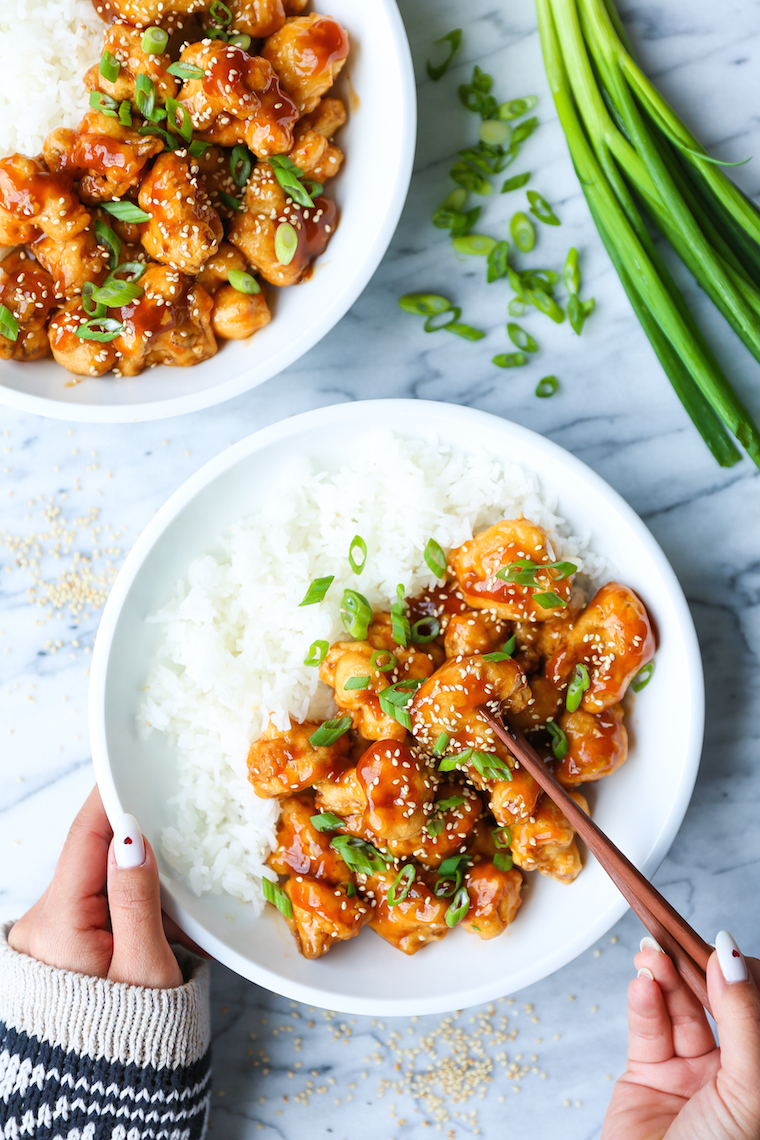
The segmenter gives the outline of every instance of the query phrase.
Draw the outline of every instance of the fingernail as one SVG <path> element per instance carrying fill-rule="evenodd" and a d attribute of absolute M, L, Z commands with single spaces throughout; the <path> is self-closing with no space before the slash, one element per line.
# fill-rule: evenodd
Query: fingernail
<path fill-rule="evenodd" d="M 656 951 L 662 953 L 664 952 L 662 948 L 652 936 L 644 936 L 640 942 L 640 951 L 643 951 L 648 948 Z"/>
<path fill-rule="evenodd" d="M 131 869 L 141 866 L 145 860 L 145 848 L 142 834 L 136 819 L 130 814 L 125 813 L 120 816 L 114 827 L 114 847 L 117 866 L 122 869 Z"/>
<path fill-rule="evenodd" d="M 748 981 L 748 971 L 745 960 L 732 936 L 728 931 L 722 930 L 716 935 L 715 946 L 720 967 L 726 982 L 731 984 Z"/>
<path fill-rule="evenodd" d="M 644 967 L 638 970 L 637 974 L 637 978 L 644 976 L 648 978 L 649 980 L 654 981 L 654 975 L 648 968 Z"/>

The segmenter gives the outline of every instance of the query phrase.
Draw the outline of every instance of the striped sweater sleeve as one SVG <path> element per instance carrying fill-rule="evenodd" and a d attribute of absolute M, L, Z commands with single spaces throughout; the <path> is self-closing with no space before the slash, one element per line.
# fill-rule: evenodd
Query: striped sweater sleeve
<path fill-rule="evenodd" d="M 194 955 L 175 947 L 186 982 L 172 991 L 134 987 L 51 967 L 10 949 L 7 939 L 10 926 L 0 927 L 0 1139 L 32 1137 L 36 1140 L 201 1140 L 206 1131 L 210 1091 L 209 967 Z"/>

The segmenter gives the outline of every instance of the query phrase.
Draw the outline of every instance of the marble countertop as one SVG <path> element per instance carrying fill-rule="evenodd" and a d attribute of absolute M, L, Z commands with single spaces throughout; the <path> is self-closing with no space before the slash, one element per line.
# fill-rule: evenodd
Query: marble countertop
<path fill-rule="evenodd" d="M 727 925 L 747 951 L 760 951 L 760 912 L 745 900 L 757 897 L 760 866 L 758 731 L 760 592 L 757 470 L 746 460 L 729 471 L 717 467 L 683 413 L 628 306 L 579 193 L 544 78 L 532 4 L 481 0 L 401 0 L 419 81 L 420 132 L 415 175 L 398 233 L 368 289 L 329 337 L 279 377 L 226 405 L 179 419 L 125 426 L 78 426 L 0 411 L 0 915 L 16 917 L 39 895 L 50 875 L 68 825 L 93 781 L 86 730 L 87 675 L 100 598 L 134 538 L 169 493 L 217 451 L 261 426 L 312 407 L 357 398 L 399 396 L 450 401 L 479 407 L 542 432 L 586 461 L 633 505 L 662 544 L 687 593 L 704 657 L 708 698 L 706 745 L 697 787 L 686 820 L 655 882 L 706 938 Z M 511 1131 L 581 1140 L 598 1135 L 612 1080 L 624 1065 L 626 988 L 642 927 L 629 914 L 598 945 L 559 972 L 496 1006 L 464 1011 L 458 1018 L 397 1019 L 384 1024 L 307 1009 L 258 989 L 218 966 L 214 970 L 215 1090 L 211 1134 L 230 1140 L 317 1137 L 418 1140 L 439 1126 L 448 1137 Z M 513 170 L 528 169 L 564 223 L 560 229 L 540 228 L 539 260 L 559 267 L 570 243 L 581 250 L 585 296 L 596 296 L 597 309 L 580 340 L 536 314 L 524 322 L 542 346 L 525 369 L 501 373 L 489 363 L 495 352 L 507 351 L 503 288 L 485 285 L 482 262 L 456 262 L 444 233 L 429 225 L 431 211 L 451 188 L 446 175 L 452 154 L 474 136 L 474 120 L 458 105 L 456 90 L 476 62 L 494 76 L 500 100 L 537 92 L 540 124 Z M 622 9 L 646 68 L 713 153 L 729 160 L 760 153 L 756 81 L 760 59 L 756 6 L 748 0 L 670 0 L 662 4 L 636 0 Z M 397 295 L 416 288 L 443 292 L 463 307 L 463 318 L 489 331 L 479 344 L 423 333 L 419 322 L 396 309 Z M 760 413 L 757 366 L 687 280 L 687 291 L 733 380 L 757 417 Z M 461 25 L 467 38 L 456 68 L 437 85 L 423 72 L 433 39 Z M 57 617 L 46 586 L 63 572 L 82 609 Z M 517 194 L 488 202 L 481 229 L 505 233 Z M 469 1053 L 467 1085 L 450 1081 L 440 1059 L 451 1049 Z M 748 194 L 760 193 L 760 157 L 734 174 Z M 534 397 L 535 382 L 549 372 L 561 378 L 562 390 L 549 401 Z M 440 1085 L 426 1074 L 437 1042 Z M 74 550 L 93 560 L 74 564 Z"/>

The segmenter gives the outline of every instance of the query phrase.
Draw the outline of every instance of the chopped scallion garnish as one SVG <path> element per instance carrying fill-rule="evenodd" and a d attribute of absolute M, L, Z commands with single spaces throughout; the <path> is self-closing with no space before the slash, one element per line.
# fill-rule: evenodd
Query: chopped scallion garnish
<path fill-rule="evenodd" d="M 551 207 L 544 197 L 536 191 L 531 190 L 527 192 L 527 196 L 530 203 L 530 212 L 541 221 L 546 224 L 555 225 L 561 225 L 560 221 L 554 213 Z"/>
<path fill-rule="evenodd" d="M 244 207 L 242 203 L 239 199 L 225 191 L 219 191 L 219 196 L 220 200 L 227 208 L 237 212 L 244 212 Z"/>
<path fill-rule="evenodd" d="M 0 303 L 0 335 L 11 341 L 15 342 L 18 338 L 19 330 L 18 322 L 14 315 L 8 307 Z"/>
<path fill-rule="evenodd" d="M 439 543 L 430 537 L 426 545 L 424 553 L 424 558 L 428 567 L 435 576 L 440 579 L 444 579 L 446 572 L 446 557 L 442 548 Z"/>
<path fill-rule="evenodd" d="M 579 708 L 583 695 L 590 686 L 590 678 L 588 670 L 585 664 L 579 663 L 574 667 L 573 675 L 568 686 L 566 701 L 566 711 L 573 712 Z"/>
<path fill-rule="evenodd" d="M 389 889 L 386 898 L 387 904 L 391 907 L 396 906 L 406 898 L 416 877 L 416 870 L 414 864 L 407 864 L 400 870 L 393 883 Z"/>
<path fill-rule="evenodd" d="M 395 643 L 403 647 L 407 647 L 411 633 L 406 607 L 404 586 L 398 584 L 396 601 L 391 606 L 392 635 Z"/>
<path fill-rule="evenodd" d="M 371 667 L 383 673 L 391 671 L 398 666 L 398 659 L 391 651 L 381 649 L 373 651 L 370 661 Z M 388 658 L 383 664 L 380 663 L 383 658 Z"/>
<path fill-rule="evenodd" d="M 228 37 L 228 41 L 230 45 L 238 47 L 246 51 L 250 48 L 252 40 L 251 36 L 245 33 L 238 33 Z"/>
<path fill-rule="evenodd" d="M 458 924 L 466 915 L 470 907 L 470 899 L 466 886 L 460 886 L 457 890 L 445 914 L 445 919 L 447 926 L 452 927 Z"/>
<path fill-rule="evenodd" d="M 82 323 L 75 331 L 75 335 L 81 339 L 90 340 L 105 343 L 112 341 L 124 331 L 124 324 L 112 318 L 98 317 Z"/>
<path fill-rule="evenodd" d="M 422 644 L 426 644 L 434 640 L 441 632 L 441 624 L 438 618 L 432 615 L 419 618 L 411 627 L 410 635 L 412 643 Z"/>
<path fill-rule="evenodd" d="M 566 606 L 566 602 L 553 592 L 541 592 L 533 594 L 533 600 L 541 607 L 547 609 L 557 608 Z"/>
<path fill-rule="evenodd" d="M 372 844 L 354 836 L 348 835 L 340 835 L 331 840 L 330 846 L 340 854 L 351 871 L 358 874 L 371 875 L 385 871 L 392 862 L 391 858 L 380 851 Z"/>
<path fill-rule="evenodd" d="M 438 737 L 432 751 L 432 755 L 437 757 L 442 756 L 449 742 L 450 737 L 447 733 L 443 732 Z"/>
<path fill-rule="evenodd" d="M 361 676 L 355 676 L 348 679 L 343 686 L 344 690 L 365 690 L 369 687 L 371 679 L 370 675 L 363 675 Z"/>
<path fill-rule="evenodd" d="M 530 178 L 530 173 L 524 173 L 512 176 L 505 181 L 502 186 L 501 192 L 506 193 L 520 188 L 526 184 Z"/>
<path fill-rule="evenodd" d="M 111 227 L 107 225 L 101 220 L 95 220 L 95 234 L 98 244 L 108 249 L 109 253 L 109 268 L 113 270 L 118 264 L 122 246 L 121 240 Z"/>
<path fill-rule="evenodd" d="M 323 600 L 330 586 L 334 579 L 334 575 L 313 579 L 304 596 L 303 600 L 299 603 L 299 607 L 318 603 Z"/>
<path fill-rule="evenodd" d="M 492 252 L 497 244 L 496 239 L 486 235 L 476 234 L 469 234 L 465 236 L 453 238 L 452 243 L 453 247 L 456 251 L 467 255 L 482 256 L 486 256 Z"/>
<path fill-rule="evenodd" d="M 552 374 L 541 379 L 538 383 L 535 390 L 535 395 L 541 398 L 547 398 L 556 393 L 560 386 L 557 377 Z"/>
<path fill-rule="evenodd" d="M 347 632 L 357 640 L 364 640 L 367 635 L 369 625 L 372 620 L 372 608 L 366 597 L 356 591 L 346 588 L 342 597 L 340 613 L 342 623 Z"/>
<path fill-rule="evenodd" d="M 138 224 L 151 221 L 151 215 L 129 201 L 116 201 L 100 202 L 99 207 L 119 220 L 133 224 Z"/>
<path fill-rule="evenodd" d="M 310 744 L 315 748 L 331 746 L 343 735 L 347 732 L 351 725 L 351 717 L 346 716 L 324 721 L 309 738 Z"/>
<path fill-rule="evenodd" d="M 291 919 L 293 915 L 292 904 L 284 889 L 278 884 L 265 877 L 262 880 L 262 887 L 263 893 L 267 901 L 274 905 L 286 918 Z"/>
<path fill-rule="evenodd" d="M 348 557 L 349 563 L 353 572 L 357 574 L 361 574 L 365 566 L 367 558 L 367 545 L 364 539 L 359 535 L 355 535 L 351 541 L 349 548 Z"/>
<path fill-rule="evenodd" d="M 168 41 L 168 34 L 163 28 L 152 26 L 146 29 L 142 37 L 141 44 L 142 50 L 148 54 L 161 54 L 165 51 Z"/>
<path fill-rule="evenodd" d="M 275 252 L 278 262 L 282 265 L 288 265 L 294 259 L 298 244 L 298 236 L 294 227 L 289 222 L 281 222 L 278 226 L 276 231 L 274 240 Z"/>
<path fill-rule="evenodd" d="M 305 208 L 314 208 L 313 197 L 307 192 L 301 180 L 304 176 L 302 171 L 287 155 L 273 155 L 267 159 L 277 180 L 284 191 L 299 205 Z"/>
<path fill-rule="evenodd" d="M 108 95 L 102 93 L 98 91 L 92 91 L 89 96 L 89 105 L 96 111 L 108 117 L 118 117 L 119 105 L 117 100 Z"/>
<path fill-rule="evenodd" d="M 333 831 L 343 827 L 345 822 L 342 818 L 331 812 L 322 812 L 309 818 L 313 827 L 320 832 Z"/>
<path fill-rule="evenodd" d="M 229 166 L 231 175 L 235 184 L 239 188 L 244 187 L 248 181 L 253 168 L 253 164 L 250 153 L 247 147 L 241 144 L 239 144 L 232 148 L 229 158 Z"/>
<path fill-rule="evenodd" d="M 506 872 L 513 868 L 513 859 L 511 853 L 507 851 L 499 851 L 495 853 L 493 860 L 494 865 L 499 871 Z"/>
<path fill-rule="evenodd" d="M 526 356 L 521 352 L 513 353 L 498 354 L 492 358 L 492 363 L 499 367 L 504 368 L 518 367 L 524 365 L 527 360 Z"/>
<path fill-rule="evenodd" d="M 325 658 L 329 649 L 329 643 L 325 640 L 317 640 L 311 644 L 307 657 L 304 660 L 304 665 L 312 667 L 320 665 Z"/>
<path fill-rule="evenodd" d="M 205 70 L 194 65 L 180 62 L 175 62 L 167 68 L 167 72 L 179 78 L 192 80 L 204 78 Z"/>
<path fill-rule="evenodd" d="M 99 67 L 100 75 L 109 82 L 114 83 L 117 79 L 119 75 L 121 65 L 114 55 L 109 50 L 104 50 L 102 54 Z"/>
<path fill-rule="evenodd" d="M 483 655 L 483 659 L 488 661 L 497 662 L 512 658 L 516 645 L 516 635 L 512 634 L 508 640 L 504 644 L 501 650 Z"/>
<path fill-rule="evenodd" d="M 229 7 L 220 0 L 214 0 L 209 10 L 209 13 L 214 22 L 221 25 L 229 25 L 232 21 L 232 14 Z"/>
<path fill-rule="evenodd" d="M 448 69 L 456 52 L 460 47 L 462 40 L 462 29 L 455 29 L 433 42 L 437 44 L 449 43 L 450 46 L 446 57 L 442 63 L 434 66 L 430 61 L 426 61 L 426 68 L 429 78 L 434 81 L 439 81 Z"/>
<path fill-rule="evenodd" d="M 535 230 L 533 225 L 530 220 L 524 212 L 518 211 L 513 216 L 510 222 L 510 233 L 514 242 L 522 252 L 529 252 L 534 248 L 535 242 Z"/>
<path fill-rule="evenodd" d="M 155 90 L 154 85 L 149 76 L 141 72 L 136 76 L 135 83 L 135 100 L 137 108 L 141 115 L 146 119 L 152 120 L 155 108 Z"/>
<path fill-rule="evenodd" d="M 538 345 L 534 338 L 517 324 L 510 321 L 507 325 L 507 332 L 510 339 L 515 346 L 522 351 L 533 353 L 538 350 Z"/>
<path fill-rule="evenodd" d="M 500 119 L 509 121 L 520 117 L 535 106 L 538 101 L 538 97 L 534 96 L 519 98 L 500 104 L 498 112 Z"/>
<path fill-rule="evenodd" d="M 250 274 L 240 270 L 233 269 L 228 272 L 228 280 L 230 285 L 238 292 L 250 295 L 258 295 L 261 291 L 259 284 L 254 277 Z"/>
<path fill-rule="evenodd" d="M 655 662 L 652 660 L 643 666 L 641 670 L 636 675 L 631 683 L 631 687 L 633 691 L 639 693 L 649 682 L 655 669 Z"/>
<path fill-rule="evenodd" d="M 566 734 L 556 722 L 550 721 L 546 727 L 551 739 L 551 746 L 553 755 L 557 761 L 562 761 L 567 754 L 569 746 Z"/>
<path fill-rule="evenodd" d="M 398 304 L 404 311 L 419 315 L 428 315 L 446 312 L 452 307 L 448 299 L 440 295 L 419 293 L 410 293 L 399 298 Z"/>

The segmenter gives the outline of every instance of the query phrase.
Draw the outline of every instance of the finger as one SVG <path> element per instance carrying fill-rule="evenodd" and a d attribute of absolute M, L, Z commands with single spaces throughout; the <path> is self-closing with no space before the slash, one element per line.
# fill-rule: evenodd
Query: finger
<path fill-rule="evenodd" d="M 153 988 L 171 988 L 181 985 L 183 980 L 176 958 L 170 948 L 163 929 L 158 868 L 150 844 L 143 838 L 134 816 L 124 815 L 116 822 L 113 842 L 108 861 L 108 898 L 113 936 L 113 954 L 108 976 L 110 980 Z"/>
<path fill-rule="evenodd" d="M 102 802 L 98 788 L 95 787 L 72 824 L 60 855 L 51 886 L 51 893 L 58 904 L 63 903 L 68 910 L 72 903 L 99 895 L 105 887 L 108 849 L 112 833 Z"/>
<path fill-rule="evenodd" d="M 213 957 L 194 942 L 178 925 L 173 919 L 164 912 L 162 916 L 164 931 L 168 942 L 173 943 L 178 943 L 197 955 L 205 959 L 212 961 Z"/>
<path fill-rule="evenodd" d="M 44 909 L 50 890 L 49 885 L 42 895 L 24 915 L 12 926 L 7 939 L 10 947 L 20 953 L 29 954 L 29 942 L 31 932 Z"/>
<path fill-rule="evenodd" d="M 737 1111 L 754 1111 L 757 1119 L 752 1121 L 749 1131 L 754 1134 L 760 1126 L 760 1103 L 757 1090 L 760 1083 L 760 996 L 753 974 L 730 934 L 722 930 L 716 937 L 716 952 L 711 955 L 707 970 L 708 993 L 717 1025 L 721 1052 L 721 1070 L 719 1078 L 723 1090 L 732 1096 Z"/>
<path fill-rule="evenodd" d="M 670 1060 L 674 1054 L 670 1021 L 661 989 L 648 965 L 642 963 L 637 977 L 630 982 L 628 990 L 628 1057 L 630 1062 L 654 1064 Z"/>
<path fill-rule="evenodd" d="M 647 939 L 647 946 L 634 960 L 637 967 L 645 967 L 651 970 L 662 992 L 670 1024 L 674 1055 L 685 1058 L 699 1057 L 715 1049 L 715 1041 L 702 1005 L 682 978 L 668 955 L 652 947 L 658 945 L 651 939 Z"/>

